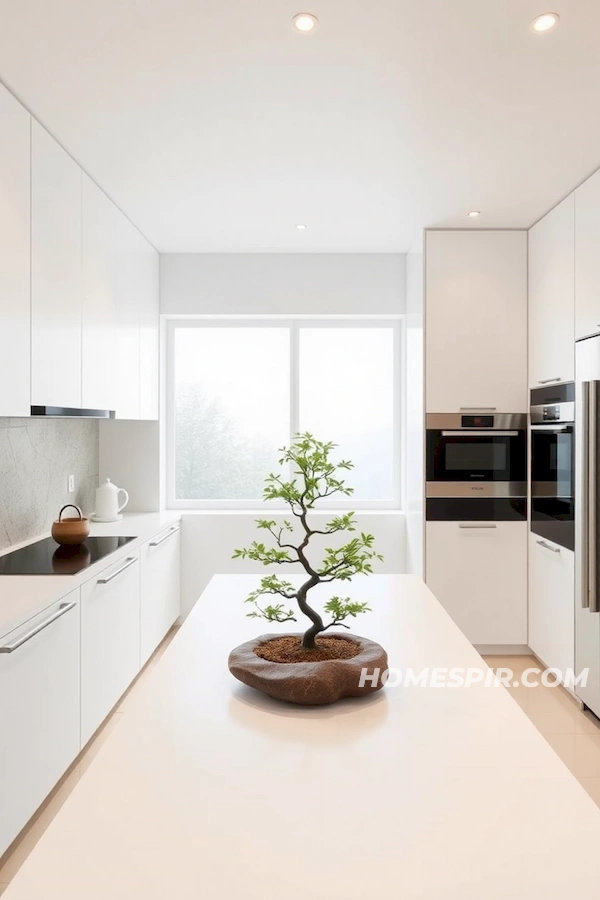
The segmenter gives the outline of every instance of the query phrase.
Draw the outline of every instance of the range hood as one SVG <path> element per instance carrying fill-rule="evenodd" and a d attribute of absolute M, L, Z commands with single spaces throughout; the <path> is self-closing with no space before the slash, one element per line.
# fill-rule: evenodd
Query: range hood
<path fill-rule="evenodd" d="M 56 417 L 79 418 L 110 419 L 115 419 L 115 411 L 104 409 L 91 409 L 47 406 L 31 405 L 31 417 Z"/>

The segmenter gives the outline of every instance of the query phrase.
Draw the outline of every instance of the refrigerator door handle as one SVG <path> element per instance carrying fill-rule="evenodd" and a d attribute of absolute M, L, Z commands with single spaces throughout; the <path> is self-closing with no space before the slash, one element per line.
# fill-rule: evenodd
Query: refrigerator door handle
<path fill-rule="evenodd" d="M 581 386 L 582 390 L 582 399 L 581 444 L 582 448 L 581 471 L 581 478 L 582 484 L 580 501 L 581 505 L 582 536 L 581 543 L 581 591 L 580 602 L 583 609 L 589 609 L 589 494 L 589 457 L 590 435 L 589 423 L 590 405 L 590 381 L 583 381 Z"/>
<path fill-rule="evenodd" d="M 587 437 L 587 506 L 587 538 L 586 542 L 588 607 L 590 611 L 595 613 L 600 611 L 600 604 L 598 594 L 597 547 L 598 537 L 597 472 L 598 454 L 598 381 L 590 381 L 588 388 Z"/>

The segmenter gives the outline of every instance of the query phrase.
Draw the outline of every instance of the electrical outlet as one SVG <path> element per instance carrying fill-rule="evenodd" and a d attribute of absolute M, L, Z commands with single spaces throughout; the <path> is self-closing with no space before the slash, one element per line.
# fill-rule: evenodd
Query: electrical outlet
<path fill-rule="evenodd" d="M 74 474 L 73 476 L 72 474 L 68 476 L 68 491 L 69 493 L 73 493 L 75 489 L 75 481 Z"/>

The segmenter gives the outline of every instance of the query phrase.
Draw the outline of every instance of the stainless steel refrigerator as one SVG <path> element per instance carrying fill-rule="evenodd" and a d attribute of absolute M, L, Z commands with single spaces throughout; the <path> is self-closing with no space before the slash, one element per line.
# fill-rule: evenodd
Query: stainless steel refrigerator
<path fill-rule="evenodd" d="M 576 344 L 575 473 L 575 667 L 577 675 L 587 668 L 589 672 L 586 686 L 576 685 L 576 693 L 580 700 L 600 717 L 600 492 L 600 335 L 580 340 Z"/>

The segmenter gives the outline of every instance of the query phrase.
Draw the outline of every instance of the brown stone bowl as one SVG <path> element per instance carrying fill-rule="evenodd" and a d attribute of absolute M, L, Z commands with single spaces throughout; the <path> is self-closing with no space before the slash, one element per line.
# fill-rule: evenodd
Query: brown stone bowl
<path fill-rule="evenodd" d="M 312 662 L 283 663 L 271 662 L 256 655 L 255 648 L 276 638 L 303 635 L 264 635 L 240 645 L 230 652 L 228 663 L 230 671 L 239 681 L 276 699 L 299 705 L 327 705 L 346 697 L 360 697 L 381 689 L 384 685 L 380 676 L 374 684 L 369 681 L 359 687 L 362 669 L 366 668 L 370 676 L 377 667 L 381 676 L 388 668 L 387 652 L 378 644 L 365 638 L 351 634 L 332 634 L 328 632 L 327 636 L 348 640 L 357 643 L 360 647 L 359 654 L 349 659 L 336 659 Z"/>
<path fill-rule="evenodd" d="M 60 545 L 80 545 L 86 540 L 90 532 L 90 524 L 89 519 L 83 517 L 80 509 L 76 506 L 72 504 L 67 504 L 60 511 L 58 519 L 53 522 L 51 529 L 52 538 Z M 77 518 L 74 517 L 62 518 L 63 513 L 67 508 L 72 508 L 76 510 L 78 514 Z"/>

